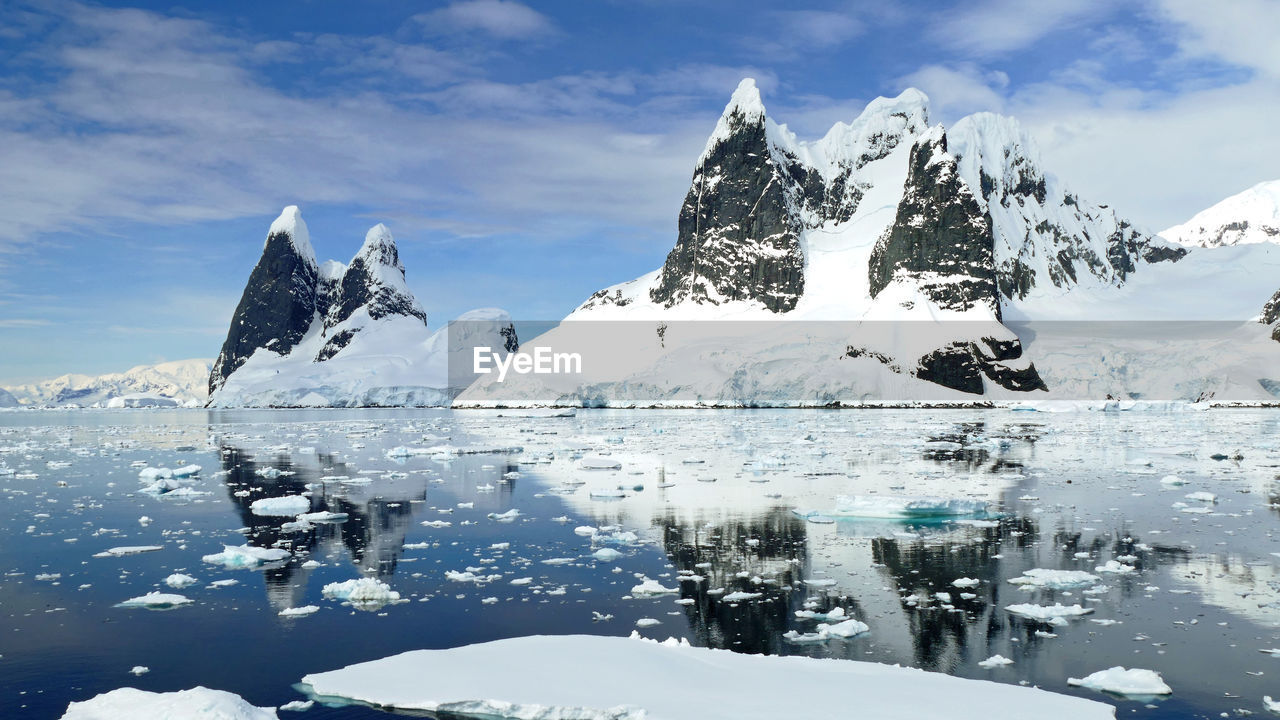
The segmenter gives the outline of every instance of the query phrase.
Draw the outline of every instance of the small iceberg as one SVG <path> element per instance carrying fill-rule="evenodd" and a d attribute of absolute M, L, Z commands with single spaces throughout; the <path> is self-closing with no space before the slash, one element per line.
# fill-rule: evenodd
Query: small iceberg
<path fill-rule="evenodd" d="M 255 707 L 239 696 L 228 692 L 199 687 L 175 692 L 156 693 L 125 687 L 98 695 L 88 700 L 70 703 L 61 720 L 121 720 L 133 718 L 182 718 L 186 720 L 279 720 L 274 709 Z"/>
<path fill-rule="evenodd" d="M 124 608 L 169 609 L 178 607 L 194 602 L 187 597 L 176 594 L 154 591 L 145 595 L 133 598 L 117 604 L 115 607 Z"/>
<path fill-rule="evenodd" d="M 1172 690 L 1163 680 L 1158 672 L 1145 669 L 1127 669 L 1121 666 L 1116 666 L 1111 668 L 1093 673 L 1083 678 L 1069 678 L 1067 682 L 1071 685 L 1133 698 L 1152 698 L 1171 694 Z"/>
<path fill-rule="evenodd" d="M 343 601 L 360 610 L 373 611 L 380 609 L 386 605 L 402 601 L 399 593 L 393 590 L 385 583 L 375 578 L 360 578 L 337 583 L 331 583 L 324 586 L 322 593 L 325 597 Z"/>
<path fill-rule="evenodd" d="M 1085 608 L 1077 604 L 1069 606 L 1058 604 L 1050 606 L 1044 606 L 1032 604 L 1016 604 L 1005 607 L 1006 611 L 1018 616 L 1054 625 L 1066 625 L 1069 618 L 1074 618 L 1093 613 L 1093 608 Z"/>
<path fill-rule="evenodd" d="M 273 563 L 283 562 L 292 556 L 289 551 L 277 548 L 260 548 L 245 544 L 241 546 L 224 546 L 224 552 L 202 556 L 203 561 L 212 564 L 220 564 L 229 569 L 242 568 L 255 568 Z"/>
<path fill-rule="evenodd" d="M 921 519 L 979 515 L 987 514 L 988 502 L 980 500 L 936 497 L 878 496 L 855 496 L 837 496 L 836 507 L 826 514 L 839 517 L 853 517 L 887 519 Z"/>
<path fill-rule="evenodd" d="M 1093 585 L 1100 581 L 1101 577 L 1084 571 L 1062 570 L 1038 568 L 1024 571 L 1022 576 L 1009 579 L 1008 583 L 1031 588 L 1043 588 L 1060 590 Z"/>
<path fill-rule="evenodd" d="M 286 496 L 282 497 L 262 498 L 251 503 L 250 509 L 253 514 L 261 516 L 271 516 L 292 517 L 309 512 L 311 506 L 309 498 L 302 496 Z"/>

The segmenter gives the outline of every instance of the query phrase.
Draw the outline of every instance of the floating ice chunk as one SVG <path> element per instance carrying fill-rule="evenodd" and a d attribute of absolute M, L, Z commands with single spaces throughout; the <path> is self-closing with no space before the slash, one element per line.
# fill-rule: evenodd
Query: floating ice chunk
<path fill-rule="evenodd" d="M 619 461 L 607 456 L 595 455 L 586 455 L 578 461 L 579 467 L 583 469 L 596 470 L 620 470 L 622 466 Z"/>
<path fill-rule="evenodd" d="M 602 548 L 594 552 L 593 556 L 597 561 L 606 562 L 612 562 L 622 557 L 622 553 L 616 549 L 610 548 Z"/>
<path fill-rule="evenodd" d="M 158 551 L 164 548 L 161 546 L 121 546 L 111 548 L 102 552 L 94 554 L 93 557 L 97 558 L 116 557 Z"/>
<path fill-rule="evenodd" d="M 164 579 L 165 584 L 172 588 L 179 589 L 195 584 L 198 580 L 192 576 L 180 573 L 174 573 Z"/>
<path fill-rule="evenodd" d="M 1121 666 L 1117 666 L 1093 673 L 1081 679 L 1069 678 L 1067 682 L 1071 685 L 1131 697 L 1151 697 L 1171 694 L 1172 690 L 1163 680 L 1157 671 L 1142 669 L 1127 669 Z"/>
<path fill-rule="evenodd" d="M 977 579 L 963 577 L 953 581 L 951 586 L 958 588 L 971 588 L 979 586 L 981 581 Z"/>
<path fill-rule="evenodd" d="M 1217 503 L 1217 496 L 1213 493 L 1202 491 L 1197 491 L 1185 495 L 1186 499 L 1212 503 Z"/>
<path fill-rule="evenodd" d="M 289 551 L 278 548 L 261 548 L 245 544 L 241 546 L 224 546 L 224 552 L 202 556 L 203 561 L 212 564 L 220 564 L 228 568 L 252 568 L 285 561 L 291 556 Z"/>
<path fill-rule="evenodd" d="M 1270 712 L 1277 714 L 1280 714 L 1280 701 L 1275 701 L 1269 696 L 1263 696 L 1263 702 L 1264 708 Z"/>
<path fill-rule="evenodd" d="M 469 570 L 467 571 L 446 571 L 445 574 L 446 579 L 455 582 L 471 582 L 479 584 L 491 582 L 501 579 L 501 574 L 481 575 Z"/>
<path fill-rule="evenodd" d="M 185 720 L 279 720 L 274 709 L 254 707 L 240 697 L 231 693 L 200 687 L 175 692 L 156 693 L 130 688 L 122 688 L 98 695 L 86 701 L 70 703 L 61 720 L 127 720 L 135 718 L 181 718 Z"/>
<path fill-rule="evenodd" d="M 139 480 L 145 482 L 152 483 L 158 480 L 171 478 L 175 475 L 172 470 L 167 468 L 160 468 L 148 467 L 142 469 L 139 473 Z"/>
<path fill-rule="evenodd" d="M 150 668 L 144 666 L 138 665 L 131 668 L 130 673 L 136 676 L 140 676 L 150 672 Z"/>
<path fill-rule="evenodd" d="M 310 509 L 310 498 L 295 495 L 279 497 L 264 498 L 251 502 L 250 509 L 253 514 L 263 516 L 289 517 L 307 513 Z"/>
<path fill-rule="evenodd" d="M 1094 584 L 1100 581 L 1100 577 L 1084 571 L 1062 570 L 1038 568 L 1025 571 L 1022 576 L 1009 579 L 1008 582 L 1012 584 L 1029 587 L 1039 587 L 1053 589 L 1066 589 Z"/>
<path fill-rule="evenodd" d="M 855 619 L 849 619 L 838 623 L 832 624 L 820 623 L 817 627 L 819 633 L 823 633 L 831 637 L 840 638 L 846 638 L 855 636 L 869 631 L 869 626 L 862 622 Z"/>
<path fill-rule="evenodd" d="M 624 498 L 628 494 L 620 488 L 592 488 L 588 494 L 594 498 L 610 499 L 613 498 Z"/>
<path fill-rule="evenodd" d="M 1175 475 L 1167 475 L 1160 479 L 1161 484 L 1172 486 L 1178 486 L 1186 484 L 1187 481 Z"/>
<path fill-rule="evenodd" d="M 679 592 L 678 588 L 671 588 L 665 587 L 658 581 L 645 577 L 639 585 L 634 586 L 631 590 L 631 594 L 637 596 L 650 596 L 666 594 L 674 594 Z"/>
<path fill-rule="evenodd" d="M 958 499 L 938 497 L 912 497 L 872 496 L 839 496 L 834 510 L 828 514 L 837 516 L 891 519 L 904 519 L 974 515 L 984 514 L 989 506 L 985 501 L 970 499 Z"/>
<path fill-rule="evenodd" d="M 1094 612 L 1093 608 L 1087 608 L 1077 605 L 1065 606 L 1057 603 L 1051 606 L 1044 606 L 1032 604 L 1015 604 L 1004 608 L 1012 614 L 1051 624 L 1065 624 L 1067 619 L 1078 617 Z"/>
<path fill-rule="evenodd" d="M 1127 574 L 1136 572 L 1136 568 L 1132 566 L 1121 563 L 1115 560 L 1110 560 L 1103 565 L 1095 567 L 1095 571 L 1100 573 L 1119 574 Z"/>
<path fill-rule="evenodd" d="M 661 624 L 661 621 L 653 618 L 640 618 L 635 623 L 637 627 L 645 628 L 655 626 Z"/>
<path fill-rule="evenodd" d="M 977 663 L 979 667 L 986 669 L 992 669 L 1013 664 L 1014 661 L 997 654 Z"/>
<path fill-rule="evenodd" d="M 389 585 L 375 578 L 360 578 L 342 582 L 326 584 L 321 593 L 326 597 L 343 601 L 360 610 L 373 611 L 401 600 L 399 593 L 390 589 Z"/>
<path fill-rule="evenodd" d="M 598 530 L 596 527 L 590 526 L 580 526 L 574 529 L 574 534 L 585 537 L 591 537 L 597 534 Z"/>
<path fill-rule="evenodd" d="M 723 602 L 731 603 L 735 602 L 739 602 L 756 599 L 763 597 L 763 593 L 758 593 L 741 591 L 737 591 L 725 595 L 721 598 Z"/>
<path fill-rule="evenodd" d="M 172 476 L 178 478 L 188 478 L 197 475 L 202 471 L 202 466 L 192 464 L 177 468 L 172 470 Z"/>
<path fill-rule="evenodd" d="M 284 711 L 294 711 L 301 712 L 309 710 L 313 707 L 315 701 L 309 700 L 304 701 L 292 701 L 283 705 L 279 706 L 279 710 Z"/>
<path fill-rule="evenodd" d="M 348 513 L 344 513 L 325 511 L 319 511 L 299 514 L 296 518 L 297 521 L 311 523 L 338 523 L 345 522 L 349 517 Z"/>
<path fill-rule="evenodd" d="M 153 592 L 118 603 L 115 607 L 122 608 L 141 608 L 164 609 L 182 606 L 192 602 L 189 598 L 176 594 L 162 593 L 157 591 Z"/>
<path fill-rule="evenodd" d="M 519 510 L 515 508 L 512 508 L 502 513 L 490 513 L 486 516 L 490 519 L 500 522 L 511 522 L 521 515 Z"/>
<path fill-rule="evenodd" d="M 299 617 L 308 616 L 320 610 L 319 606 L 313 605 L 306 605 L 306 606 L 286 608 L 280 611 L 278 614 L 285 617 Z"/>

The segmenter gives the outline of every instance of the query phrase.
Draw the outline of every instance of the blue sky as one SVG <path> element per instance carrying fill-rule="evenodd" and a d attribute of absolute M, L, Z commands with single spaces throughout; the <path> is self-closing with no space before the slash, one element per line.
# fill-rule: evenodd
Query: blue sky
<path fill-rule="evenodd" d="M 271 219 L 288 203 L 301 206 L 319 257 L 349 260 L 371 224 L 385 221 L 400 244 L 409 282 L 436 327 L 471 307 L 499 306 L 529 320 L 561 318 L 592 291 L 656 268 L 674 242 L 676 218 L 697 155 L 739 78 L 757 77 L 771 115 L 809 139 L 857 113 L 867 100 L 915 85 L 931 95 L 934 120 L 949 124 L 970 111 L 990 110 L 1018 116 L 1039 141 L 1046 166 L 1095 202 L 1110 204 L 1143 227 L 1158 230 L 1259 181 L 1279 178 L 1280 138 L 1273 121 L 1280 113 L 1280 2 L 1147 0 L 773 3 L 665 0 L 521 3 L 514 0 L 186 3 L 0 2 L 0 385 L 72 372 L 101 373 L 164 360 L 215 356 Z"/>

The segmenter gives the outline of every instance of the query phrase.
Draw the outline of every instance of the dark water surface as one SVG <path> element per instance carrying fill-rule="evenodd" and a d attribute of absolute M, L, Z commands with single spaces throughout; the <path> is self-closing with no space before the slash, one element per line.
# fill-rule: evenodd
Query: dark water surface
<path fill-rule="evenodd" d="M 1280 485 L 1280 412 L 1045 413 L 1004 411 L 582 411 L 572 417 L 505 417 L 495 413 L 432 411 L 200 411 L 0 412 L 0 717 L 57 718 L 70 702 L 123 686 L 166 692 L 200 685 L 234 692 L 261 707 L 305 698 L 293 686 L 304 675 L 418 648 L 444 648 L 520 635 L 578 633 L 628 635 L 642 617 L 661 621 L 640 634 L 751 653 L 794 654 L 894 663 L 1091 697 L 1118 705 L 1117 717 L 1202 718 L 1266 713 L 1261 696 L 1280 697 L 1280 657 L 1258 651 L 1280 647 Z M 794 509 L 830 513 L 839 495 L 938 495 L 991 501 L 993 515 L 980 522 L 850 519 L 812 523 Z M 1116 665 L 1158 670 L 1175 693 L 1162 701 L 1134 701 L 1067 687 L 1066 680 Z M 796 611 L 838 607 L 871 627 L 852 639 L 797 645 L 782 635 L 816 629 Z M 348 519 L 297 530 L 282 527 L 293 518 L 254 515 L 254 499 L 308 493 L 311 509 L 345 513 Z M 355 608 L 323 595 L 324 585 L 362 577 L 380 578 L 405 600 L 375 609 Z M 290 560 L 262 569 L 228 569 L 201 560 L 230 544 L 290 549 Z M 139 493 L 141 462 L 153 467 L 202 466 L 184 498 Z M 1085 570 L 1100 582 L 1067 590 L 1025 590 L 1007 581 L 1032 568 Z M 1060 627 L 1021 619 L 1003 609 L 1017 603 L 1084 605 L 1095 612 Z M 153 591 L 180 593 L 195 602 L 170 610 L 124 609 L 115 604 Z M 386 717 L 373 708 L 317 706 L 298 717 Z M 681 592 L 633 598 L 632 590 L 645 577 Z M 111 547 L 161 545 L 159 552 L 94 558 Z M 609 456 L 621 470 L 583 470 L 581 456 Z M 501 576 L 481 584 L 446 579 L 447 571 Z M 435 445 L 500 452 L 409 454 Z M 199 581 L 173 590 L 163 580 L 178 571 Z M 280 609 L 319 605 L 310 617 L 282 618 Z M 977 665 L 995 653 L 1015 661 L 995 670 Z M 721 599 L 736 590 L 760 595 L 737 603 Z M 606 546 L 622 552 L 610 562 L 592 556 Z M 574 532 L 580 525 L 605 529 L 594 538 Z M 1096 572 L 1114 559 L 1129 572 Z M 1216 503 L 1184 497 L 1192 492 L 1213 493 Z M 960 577 L 981 581 L 973 589 L 952 586 Z M 488 517 L 513 509 L 520 515 L 507 521 Z M 621 488 L 624 498 L 598 497 Z"/>

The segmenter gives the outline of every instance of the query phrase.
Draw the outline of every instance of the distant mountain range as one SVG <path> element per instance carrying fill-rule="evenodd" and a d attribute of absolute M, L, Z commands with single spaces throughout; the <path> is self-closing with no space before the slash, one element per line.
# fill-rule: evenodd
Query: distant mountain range
<path fill-rule="evenodd" d="M 125 372 L 93 376 L 69 373 L 43 382 L 0 388 L 0 407 L 34 406 L 57 407 L 73 405 L 81 407 L 106 406 L 127 407 L 150 406 L 203 406 L 207 398 L 207 382 L 212 362 L 204 359 L 190 359 L 135 367 Z"/>

